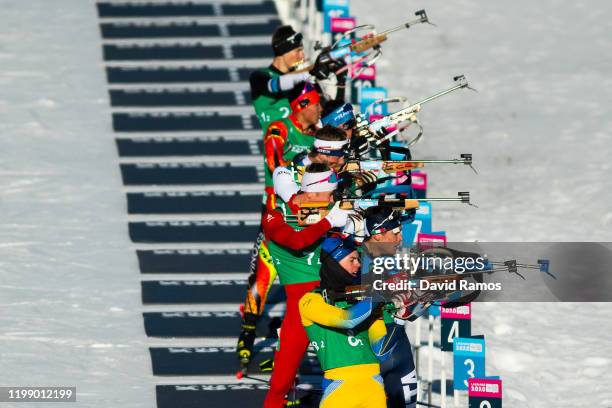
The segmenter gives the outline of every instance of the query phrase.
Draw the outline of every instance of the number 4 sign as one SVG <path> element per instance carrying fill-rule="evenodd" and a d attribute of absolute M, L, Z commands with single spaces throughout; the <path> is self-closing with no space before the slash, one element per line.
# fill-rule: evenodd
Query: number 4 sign
<path fill-rule="evenodd" d="M 502 408 L 502 381 L 499 379 L 492 379 L 488 378 L 484 379 L 477 378 L 468 379 L 468 388 L 469 408 Z"/>
<path fill-rule="evenodd" d="M 442 304 L 441 311 L 441 351 L 453 351 L 453 339 L 457 337 L 467 338 L 471 336 L 471 304 L 450 308 L 445 308 Z"/>
<path fill-rule="evenodd" d="M 481 378 L 485 376 L 485 342 L 484 338 L 464 338 L 456 337 L 453 342 L 453 357 L 454 367 L 453 374 L 454 380 L 453 384 L 455 390 L 462 390 L 464 391 L 468 389 L 468 378 Z"/>

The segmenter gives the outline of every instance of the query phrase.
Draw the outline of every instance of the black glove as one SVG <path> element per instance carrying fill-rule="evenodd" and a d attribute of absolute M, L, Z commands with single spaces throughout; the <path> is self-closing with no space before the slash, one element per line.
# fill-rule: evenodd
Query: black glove
<path fill-rule="evenodd" d="M 350 140 L 349 144 L 349 148 L 350 154 L 354 156 L 355 158 L 359 158 L 368 153 L 369 149 L 369 143 L 366 137 L 359 136 L 355 134 Z"/>
<path fill-rule="evenodd" d="M 332 59 L 328 51 L 320 53 L 315 62 L 313 69 L 309 73 L 314 76 L 319 80 L 324 80 L 328 78 L 332 73 L 334 73 L 345 65 L 344 61 Z"/>

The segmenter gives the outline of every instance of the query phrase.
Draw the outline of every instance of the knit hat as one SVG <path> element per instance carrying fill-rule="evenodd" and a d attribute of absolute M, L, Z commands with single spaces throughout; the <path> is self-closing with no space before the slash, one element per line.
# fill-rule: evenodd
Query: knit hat
<path fill-rule="evenodd" d="M 346 103 L 326 113 L 324 111 L 321 121 L 323 125 L 330 125 L 337 128 L 342 126 L 346 128 L 350 128 L 354 126 L 356 122 L 355 116 L 352 105 L 350 103 Z"/>
<path fill-rule="evenodd" d="M 401 226 L 401 214 L 388 207 L 371 207 L 366 212 L 364 216 L 366 223 L 366 229 L 369 236 L 383 233 L 387 231 L 392 230 Z"/>
<path fill-rule="evenodd" d="M 339 293 L 343 292 L 346 286 L 355 284 L 358 279 L 349 274 L 339 263 L 343 259 L 356 249 L 351 240 L 345 240 L 338 237 L 329 237 L 324 240 L 321 245 L 321 255 L 320 257 L 322 265 L 320 271 L 320 276 L 321 280 L 320 287 L 332 293 Z"/>
<path fill-rule="evenodd" d="M 303 46 L 302 41 L 303 37 L 301 33 L 296 33 L 293 28 L 289 25 L 284 25 L 278 27 L 274 32 L 272 39 L 272 47 L 274 52 L 274 56 L 280 56 L 285 54 L 295 49 Z"/>

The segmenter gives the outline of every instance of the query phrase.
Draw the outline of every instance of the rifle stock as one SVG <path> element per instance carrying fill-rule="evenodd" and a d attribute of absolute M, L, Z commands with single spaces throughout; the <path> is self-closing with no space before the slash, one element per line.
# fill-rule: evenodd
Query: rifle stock
<path fill-rule="evenodd" d="M 357 42 L 349 46 L 351 51 L 357 53 L 362 53 L 371 49 L 379 45 L 388 39 L 387 35 L 383 33 L 364 38 Z"/>

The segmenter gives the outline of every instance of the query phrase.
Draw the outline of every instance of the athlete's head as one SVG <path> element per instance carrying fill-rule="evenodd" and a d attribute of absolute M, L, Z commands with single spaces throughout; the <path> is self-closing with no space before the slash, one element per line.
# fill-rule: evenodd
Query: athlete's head
<path fill-rule="evenodd" d="M 298 194 L 299 201 L 304 202 L 332 202 L 333 196 L 333 192 L 337 187 L 336 173 L 329 168 L 325 163 L 313 163 L 306 167 L 304 174 L 302 177 L 300 191 Z"/>
<path fill-rule="evenodd" d="M 348 140 L 345 132 L 341 129 L 327 125 L 315 132 L 315 137 L 314 146 L 308 156 L 313 163 L 322 163 L 326 164 L 335 171 L 341 170 L 340 169 L 344 163 L 345 149 L 348 143 Z"/>
<path fill-rule="evenodd" d="M 321 254 L 320 258 L 321 262 L 320 276 L 321 280 L 320 287 L 335 292 L 343 292 L 347 286 L 357 283 L 361 265 L 359 255 L 352 241 L 343 239 L 338 237 L 329 237 L 324 240 L 321 246 Z"/>
<path fill-rule="evenodd" d="M 393 254 L 402 243 L 401 218 L 401 214 L 388 207 L 376 206 L 367 209 L 364 215 L 366 231 L 368 236 L 364 242 L 370 253 L 374 255 L 388 255 Z"/>
<path fill-rule="evenodd" d="M 329 125 L 344 130 L 346 133 L 348 138 L 352 138 L 353 130 L 356 124 L 356 120 L 352 104 L 333 101 L 326 105 L 322 113 L 321 121 L 323 125 Z"/>
<path fill-rule="evenodd" d="M 314 85 L 305 81 L 302 86 L 296 86 L 289 94 L 290 107 L 294 115 L 305 128 L 318 124 L 321 115 L 320 94 Z"/>
<path fill-rule="evenodd" d="M 275 31 L 272 38 L 272 47 L 274 54 L 274 65 L 282 71 L 286 73 L 299 64 L 304 61 L 304 53 L 302 41 L 303 38 L 301 33 L 296 33 L 290 25 L 284 25 L 278 27 Z"/>

